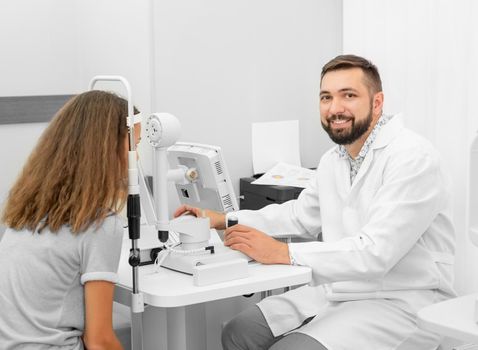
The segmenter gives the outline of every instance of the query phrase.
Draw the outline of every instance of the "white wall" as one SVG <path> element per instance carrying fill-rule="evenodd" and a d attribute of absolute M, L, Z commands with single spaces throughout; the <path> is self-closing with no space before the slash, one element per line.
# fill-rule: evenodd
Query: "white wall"
<path fill-rule="evenodd" d="M 91 78 L 96 75 L 103 74 L 122 75 L 128 80 L 132 88 L 134 102 L 147 116 L 150 112 L 151 100 L 151 76 L 152 72 L 151 49 L 151 24 L 150 17 L 151 5 L 149 0 L 139 0 L 135 1 L 123 0 L 75 0 L 77 4 L 76 21 L 77 43 L 79 47 L 78 58 L 80 62 L 79 82 L 83 89 L 86 89 Z M 113 89 L 124 94 L 124 90 L 115 83 L 103 83 L 97 88 Z"/>
<path fill-rule="evenodd" d="M 77 41 L 75 36 L 76 27 L 70 23 L 75 23 L 75 7 L 66 1 L 58 0 L 38 1 L 32 0 L 0 1 L 0 41 L 1 45 L 0 66 L 0 96 L 44 95 L 53 94 L 71 94 L 79 91 L 78 76 Z M 0 175 L 0 204 L 3 200 L 7 192 L 44 128 L 44 123 L 36 124 L 0 125 L 0 164 L 2 164 Z"/>
<path fill-rule="evenodd" d="M 86 90 L 91 78 L 98 74 L 117 74 L 125 76 L 132 86 L 135 103 L 143 109 L 147 115 L 150 111 L 151 100 L 150 91 L 151 72 L 150 51 L 150 1 L 105 0 L 101 1 L 81 0 L 46 0 L 39 2 L 34 0 L 0 1 L 0 35 L 2 46 L 2 54 L 0 58 L 0 96 L 44 95 L 53 94 L 73 94 Z M 0 175 L 0 203 L 4 201 L 5 196 L 46 124 L 34 124 L 0 125 L 0 162 L 3 166 Z M 112 84 L 104 84 L 97 87 L 125 92 Z"/>
<path fill-rule="evenodd" d="M 252 175 L 251 146 L 251 122 L 299 119 L 300 125 L 302 164 L 307 167 L 315 167 L 321 155 L 330 144 L 320 125 L 317 103 L 320 69 L 325 62 L 341 52 L 341 1 L 329 0 L 305 0 L 299 1 L 277 0 L 263 0 L 223 1 L 219 0 L 187 1 L 168 0 L 155 3 L 155 40 L 156 70 L 154 105 L 157 110 L 171 112 L 181 120 L 183 127 L 181 140 L 220 145 L 223 149 L 233 182 L 237 191 L 240 177 Z"/>
<path fill-rule="evenodd" d="M 0 208 L 2 203 L 6 197 L 9 189 L 13 184 L 14 181 L 33 148 L 46 125 L 45 123 L 33 123 L 31 124 L 9 125 L 0 125 L 0 163 L 2 164 L 0 174 Z"/>
<path fill-rule="evenodd" d="M 456 286 L 460 294 L 478 290 L 478 249 L 471 244 L 468 235 L 466 214 L 467 210 L 469 155 L 469 145 L 478 128 L 475 106 L 478 96 L 477 80 L 478 40 L 478 2 L 471 0 L 447 1 L 428 0 L 424 1 L 402 0 L 381 1 L 377 0 L 366 0 L 360 1 L 344 0 L 344 52 L 355 53 L 369 58 L 378 65 L 384 82 L 385 112 L 404 112 L 407 126 L 428 138 L 439 150 L 450 173 L 454 184 L 455 220 L 457 244 L 456 265 Z M 469 214 L 475 217 L 477 208 Z"/>
<path fill-rule="evenodd" d="M 32 0 L 19 0 L 11 1 L 1 0 L 0 5 L 0 41 L 1 45 L 0 68 L 0 96 L 15 96 L 45 94 L 68 94 L 77 92 L 80 87 L 78 83 L 78 70 L 77 47 L 75 19 L 76 3 L 71 1 L 55 0 L 36 1 Z"/>

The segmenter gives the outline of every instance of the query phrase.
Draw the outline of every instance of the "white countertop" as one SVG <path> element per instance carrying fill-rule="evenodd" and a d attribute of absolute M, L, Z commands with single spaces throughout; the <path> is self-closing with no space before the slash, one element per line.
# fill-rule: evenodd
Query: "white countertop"
<path fill-rule="evenodd" d="M 192 276 L 162 268 L 156 273 L 154 265 L 140 266 L 139 271 L 139 289 L 143 294 L 145 303 L 156 307 L 174 307 L 183 306 L 263 291 L 308 283 L 311 279 L 311 268 L 302 266 L 276 265 L 264 265 L 254 262 L 249 262 L 249 277 L 200 287 L 194 285 Z M 125 239 L 119 269 L 119 280 L 117 284 L 116 299 L 121 298 L 123 303 L 128 299 L 132 288 L 132 270 L 128 262 L 130 242 Z"/>
<path fill-rule="evenodd" d="M 422 328 L 449 337 L 474 343 L 478 343 L 478 324 L 474 321 L 475 303 L 478 297 L 478 293 L 455 298 L 431 305 L 422 309 L 418 313 L 418 325 Z"/>

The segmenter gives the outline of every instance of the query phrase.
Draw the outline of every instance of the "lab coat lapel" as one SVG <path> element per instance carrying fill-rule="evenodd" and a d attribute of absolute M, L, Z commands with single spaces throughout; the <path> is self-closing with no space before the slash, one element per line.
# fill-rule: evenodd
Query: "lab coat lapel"
<path fill-rule="evenodd" d="M 350 165 L 347 159 L 338 157 L 337 161 L 335 163 L 335 168 L 334 170 L 336 182 L 336 188 L 337 192 L 344 201 L 349 195 L 351 189 L 350 174 Z"/>
<path fill-rule="evenodd" d="M 370 167 L 371 164 L 373 160 L 373 156 L 374 150 L 370 149 L 362 163 L 358 172 L 352 184 L 351 185 L 351 191 L 353 190 L 365 175 Z"/>
<path fill-rule="evenodd" d="M 359 183 L 368 171 L 373 161 L 374 155 L 375 150 L 385 147 L 395 138 L 403 127 L 402 117 L 401 113 L 393 117 L 389 122 L 382 127 L 377 136 L 365 158 L 351 186 L 351 190 L 357 187 Z"/>

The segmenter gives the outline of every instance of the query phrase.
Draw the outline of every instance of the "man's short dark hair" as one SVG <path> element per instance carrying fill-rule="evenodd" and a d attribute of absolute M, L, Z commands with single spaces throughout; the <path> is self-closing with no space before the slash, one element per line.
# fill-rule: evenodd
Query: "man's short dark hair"
<path fill-rule="evenodd" d="M 324 65 L 322 69 L 321 76 L 321 83 L 325 74 L 332 71 L 354 68 L 360 68 L 363 72 L 365 76 L 365 83 L 368 87 L 370 92 L 374 94 L 382 91 L 382 84 L 380 76 L 377 67 L 370 61 L 362 57 L 354 55 L 339 55 Z"/>

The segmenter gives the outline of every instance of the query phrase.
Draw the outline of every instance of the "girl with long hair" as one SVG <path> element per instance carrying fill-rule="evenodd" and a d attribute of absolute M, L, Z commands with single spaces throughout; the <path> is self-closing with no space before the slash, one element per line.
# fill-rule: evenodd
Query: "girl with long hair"
<path fill-rule="evenodd" d="M 14 349 L 122 349 L 112 329 L 112 304 L 123 235 L 123 221 L 118 215 L 125 204 L 127 193 L 127 171 L 128 129 L 126 125 L 127 101 L 112 93 L 101 91 L 90 91 L 75 96 L 62 107 L 45 130 L 8 195 L 2 215 L 2 223 L 8 227 L 0 244 L 0 343 L 3 350 Z M 134 127 L 136 143 L 140 141 L 140 124 Z"/>

